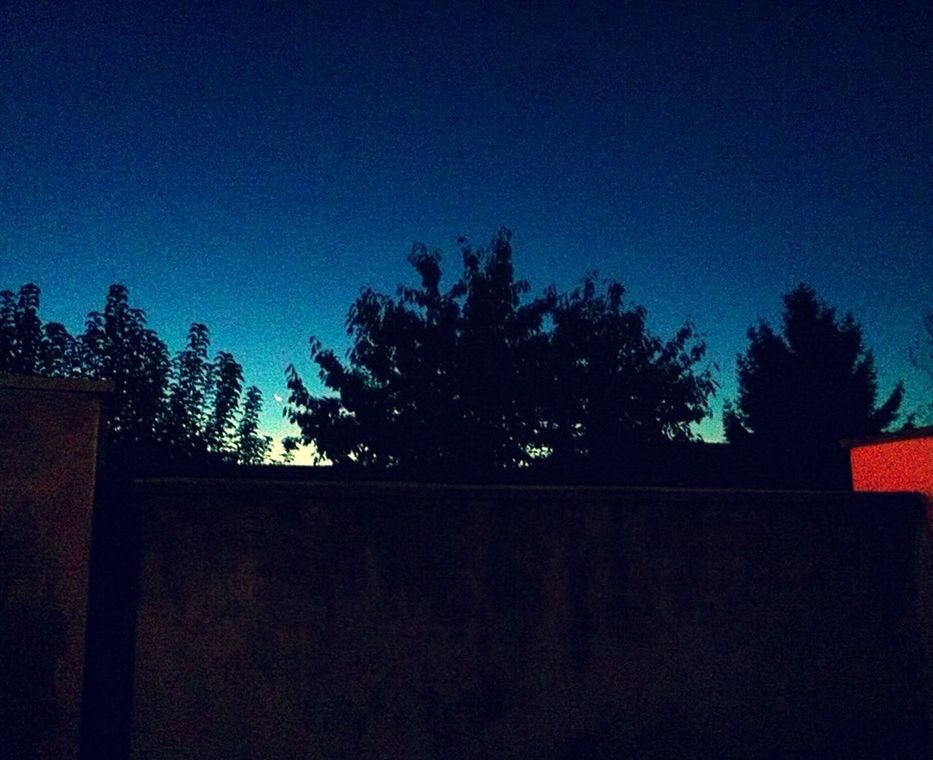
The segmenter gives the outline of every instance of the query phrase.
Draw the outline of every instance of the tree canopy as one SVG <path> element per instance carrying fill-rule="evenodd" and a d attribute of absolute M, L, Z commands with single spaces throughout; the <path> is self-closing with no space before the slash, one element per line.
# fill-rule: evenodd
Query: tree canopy
<path fill-rule="evenodd" d="M 666 343 L 647 332 L 644 308 L 623 306 L 623 286 L 612 281 L 598 294 L 596 276 L 587 277 L 580 288 L 561 296 L 552 287 L 536 298 L 524 299 L 529 284 L 515 278 L 510 233 L 502 229 L 486 248 L 475 249 L 461 240 L 462 274 L 446 291 L 441 288 L 441 255 L 416 244 L 408 259 L 421 279 L 418 287 L 400 286 L 394 298 L 365 288 L 350 309 L 346 325 L 352 344 L 345 362 L 312 337 L 311 354 L 328 394 L 312 394 L 293 365 L 288 368 L 289 404 L 284 414 L 300 428 L 302 441 L 314 445 L 321 456 L 337 464 L 352 464 L 426 476 L 482 477 L 504 470 L 618 454 L 621 447 L 649 440 L 691 437 L 690 425 L 708 414 L 707 399 L 715 387 L 708 371 L 693 371 L 705 352 L 688 324 Z"/>
<path fill-rule="evenodd" d="M 550 313 L 554 324 L 548 338 L 546 367 L 552 383 L 547 410 L 548 445 L 558 459 L 571 462 L 586 459 L 597 462 L 634 456 L 635 450 L 651 443 L 693 439 L 691 426 L 709 415 L 708 399 L 717 387 L 708 368 L 698 373 L 695 368 L 705 355 L 705 345 L 697 340 L 691 323 L 684 324 L 667 342 L 650 333 L 646 325 L 647 311 L 641 306 L 625 307 L 623 285 L 611 281 L 601 293 L 593 276 L 586 277 L 581 286 L 567 294 L 553 297 Z"/>
<path fill-rule="evenodd" d="M 39 315 L 41 290 L 35 284 L 27 283 L 18 292 L 0 291 L 0 374 L 51 376 L 79 376 L 112 381 L 114 388 L 107 420 L 107 440 L 111 450 L 134 467 L 158 467 L 176 463 L 240 462 L 243 450 L 248 463 L 261 463 L 268 455 L 269 441 L 256 430 L 261 409 L 261 393 L 253 387 L 247 394 L 247 403 L 240 412 L 243 370 L 229 352 L 219 352 L 213 361 L 209 360 L 210 333 L 205 324 L 191 324 L 186 347 L 171 360 L 166 344 L 147 326 L 145 312 L 130 305 L 127 287 L 116 283 L 109 288 L 103 309 L 88 313 L 83 334 L 74 338 L 62 324 L 52 322 L 43 324 Z M 245 419 L 247 448 L 242 448 L 242 428 L 237 416 Z"/>
<path fill-rule="evenodd" d="M 763 321 L 748 330 L 749 345 L 745 354 L 737 358 L 739 392 L 735 402 L 727 404 L 724 414 L 724 425 L 728 441 L 770 452 L 778 459 L 772 464 L 798 469 L 804 480 L 812 479 L 829 460 L 838 459 L 842 439 L 881 433 L 896 419 L 903 396 L 903 386 L 899 383 L 882 404 L 876 405 L 878 389 L 873 354 L 863 345 L 862 330 L 850 313 L 838 320 L 834 308 L 819 300 L 811 287 L 802 283 L 785 295 L 781 335 Z"/>

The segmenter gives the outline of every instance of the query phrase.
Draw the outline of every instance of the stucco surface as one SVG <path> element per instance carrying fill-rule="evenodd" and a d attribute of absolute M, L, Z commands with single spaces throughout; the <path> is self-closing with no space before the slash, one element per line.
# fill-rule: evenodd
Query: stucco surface
<path fill-rule="evenodd" d="M 8 757 L 64 758 L 77 757 L 84 661 L 90 534 L 97 449 L 98 423 L 106 384 L 32 378 L 0 378 L 0 749 Z"/>
<path fill-rule="evenodd" d="M 929 541 L 920 500 L 908 495 L 834 493 L 467 487 L 250 481 L 152 480 L 137 483 L 134 498 L 142 514 L 132 740 L 134 758 L 635 757 L 927 757 L 929 676 L 923 615 L 929 628 Z"/>

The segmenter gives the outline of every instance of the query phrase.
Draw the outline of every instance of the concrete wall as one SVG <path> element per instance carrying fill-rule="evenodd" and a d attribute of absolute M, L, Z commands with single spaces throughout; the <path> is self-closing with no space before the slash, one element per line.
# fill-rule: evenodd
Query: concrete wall
<path fill-rule="evenodd" d="M 98 424 L 107 384 L 86 381 L 1 377 L 0 382 L 0 751 L 6 757 L 77 758 L 85 641 L 91 515 L 94 493 Z"/>
<path fill-rule="evenodd" d="M 395 485 L 243 481 L 153 480 L 138 482 L 131 499 L 142 510 L 131 755 L 138 758 L 701 757 L 928 757 L 929 693 L 930 544 L 920 499 L 909 495 L 781 492 L 651 491 L 608 489 L 437 487 Z"/>

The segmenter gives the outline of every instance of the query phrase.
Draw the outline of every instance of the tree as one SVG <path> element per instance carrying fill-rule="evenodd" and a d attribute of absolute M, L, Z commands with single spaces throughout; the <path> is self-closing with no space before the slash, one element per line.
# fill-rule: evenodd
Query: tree
<path fill-rule="evenodd" d="M 80 374 L 81 364 L 78 343 L 62 324 L 54 322 L 43 324 L 38 367 L 38 374 L 49 377 L 68 377 Z"/>
<path fill-rule="evenodd" d="M 15 354 L 15 335 L 16 331 L 15 324 L 15 294 L 9 290 L 2 290 L 0 294 L 0 374 L 12 374 Z"/>
<path fill-rule="evenodd" d="M 242 367 L 229 352 L 218 352 L 210 371 L 211 383 L 210 413 L 205 432 L 207 450 L 225 459 L 229 458 L 233 445 L 232 433 L 235 426 L 235 419 L 239 404 L 243 378 Z"/>
<path fill-rule="evenodd" d="M 728 441 L 754 450 L 774 468 L 784 468 L 791 483 L 845 485 L 838 463 L 844 455 L 839 444 L 843 439 L 880 433 L 895 420 L 903 397 L 903 386 L 899 383 L 881 406 L 876 406 L 877 382 L 872 352 L 864 347 L 861 329 L 850 313 L 837 321 L 835 309 L 820 301 L 812 288 L 802 283 L 784 297 L 782 335 L 763 322 L 748 331 L 749 346 L 746 354 L 737 358 L 739 393 L 736 401 L 725 406 L 724 425 Z"/>
<path fill-rule="evenodd" d="M 35 375 L 41 372 L 42 328 L 38 314 L 40 302 L 40 288 L 31 282 L 20 287 L 18 296 L 9 291 L 0 292 L 0 372 L 8 374 Z"/>
<path fill-rule="evenodd" d="M 173 458 L 188 460 L 206 460 L 208 450 L 207 431 L 210 415 L 206 403 L 209 397 L 212 378 L 212 370 L 208 357 L 210 342 L 209 330 L 203 323 L 192 323 L 189 329 L 186 348 L 177 353 L 172 364 L 172 381 L 169 389 L 166 432 Z"/>
<path fill-rule="evenodd" d="M 242 414 L 237 428 L 236 453 L 236 459 L 239 464 L 252 465 L 261 464 L 266 461 L 271 447 L 271 437 L 259 434 L 259 418 L 262 407 L 262 394 L 258 387 L 252 386 L 247 389 Z"/>
<path fill-rule="evenodd" d="M 20 287 L 18 296 L 8 290 L 0 292 L 0 373 L 54 377 L 69 376 L 80 373 L 80 358 L 75 340 L 62 324 L 54 322 L 43 325 L 39 316 L 41 290 L 34 284 L 28 283 Z"/>
<path fill-rule="evenodd" d="M 168 384 L 169 362 L 167 347 L 147 325 L 144 311 L 129 306 L 129 296 L 125 285 L 115 284 L 110 286 L 103 311 L 89 313 L 85 331 L 79 340 L 82 373 L 88 377 L 113 381 L 114 388 L 107 421 L 108 438 L 114 452 L 129 458 L 134 465 L 163 458 L 165 449 L 163 437 L 165 396 Z"/>
<path fill-rule="evenodd" d="M 58 322 L 43 323 L 39 317 L 40 288 L 28 282 L 16 294 L 8 290 L 0 291 L 0 374 L 37 375 L 47 377 L 79 376 L 112 381 L 114 388 L 108 408 L 106 437 L 112 454 L 131 467 L 160 467 L 171 462 L 221 460 L 235 459 L 237 442 L 235 434 L 243 377 L 242 367 L 229 352 L 219 352 L 212 363 L 206 359 L 210 338 L 206 325 L 194 323 L 189 330 L 186 348 L 170 361 L 167 347 L 147 325 L 144 311 L 130 306 L 127 287 L 116 283 L 109 288 L 103 310 L 88 313 L 84 332 L 76 339 Z M 255 450 L 261 450 L 265 438 L 253 430 Z"/>
<path fill-rule="evenodd" d="M 14 313 L 16 350 L 13 370 L 14 374 L 32 375 L 38 373 L 41 363 L 41 348 L 42 342 L 41 321 L 38 315 L 40 300 L 40 288 L 34 284 L 30 283 L 20 288 L 18 301 Z"/>
<path fill-rule="evenodd" d="M 475 250 L 461 241 L 462 275 L 447 291 L 441 291 L 440 255 L 416 244 L 408 258 L 420 277 L 420 287 L 400 287 L 396 299 L 365 288 L 350 310 L 346 328 L 353 342 L 345 364 L 313 338 L 310 352 L 331 395 L 312 395 L 293 366 L 288 368 L 289 404 L 284 414 L 301 429 L 303 443 L 314 444 L 321 457 L 342 465 L 352 464 L 429 477 L 488 477 L 496 472 L 539 464 L 542 460 L 609 457 L 607 449 L 650 439 L 689 436 L 689 425 L 706 414 L 706 398 L 713 388 L 708 372 L 695 376 L 690 368 L 703 355 L 702 345 L 687 348 L 693 331 L 687 326 L 666 344 L 646 332 L 643 309 L 622 309 L 622 286 L 612 282 L 605 296 L 596 296 L 594 277 L 586 280 L 583 287 L 562 298 L 551 288 L 540 297 L 522 303 L 529 284 L 515 279 L 509 231 L 502 229 L 487 248 Z"/>
<path fill-rule="evenodd" d="M 604 293 L 599 293 L 593 274 L 569 294 L 555 298 L 552 312 L 554 325 L 549 348 L 554 386 L 548 394 L 551 409 L 548 444 L 557 460 L 569 465 L 584 460 L 602 466 L 611 460 L 617 468 L 651 446 L 674 440 L 693 440 L 692 425 L 709 415 L 708 399 L 716 387 L 709 369 L 694 372 L 705 353 L 705 344 L 696 340 L 693 325 L 685 324 L 666 342 L 648 332 L 646 322 L 647 311 L 641 306 L 624 307 L 624 288 L 619 282 L 607 282 Z"/>
<path fill-rule="evenodd" d="M 503 229 L 487 249 L 475 250 L 461 240 L 462 276 L 446 293 L 440 290 L 440 255 L 416 244 L 408 258 L 422 280 L 419 288 L 399 287 L 397 300 L 365 288 L 350 310 L 346 326 L 353 343 L 346 365 L 312 338 L 311 351 L 322 381 L 337 396 L 315 396 L 309 392 L 293 366 L 288 369 L 290 402 L 284 413 L 301 428 L 303 443 L 313 443 L 321 456 L 337 464 L 355 463 L 379 469 L 413 472 L 477 472 L 514 465 L 528 458 L 534 424 L 527 401 L 533 386 L 522 381 L 528 367 L 524 354 L 531 340 L 540 330 L 545 309 L 543 303 L 519 304 L 527 285 L 514 279 L 509 232 Z"/>

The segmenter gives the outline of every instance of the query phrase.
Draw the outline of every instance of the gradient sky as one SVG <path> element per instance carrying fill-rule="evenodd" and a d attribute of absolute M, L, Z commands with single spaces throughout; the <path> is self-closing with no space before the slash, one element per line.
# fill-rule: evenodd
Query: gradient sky
<path fill-rule="evenodd" d="M 517 272 L 538 292 L 551 283 L 567 289 L 589 270 L 623 281 L 632 300 L 647 307 L 651 329 L 667 336 L 687 317 L 704 333 L 721 386 L 716 415 L 701 431 L 714 440 L 721 432 L 720 403 L 735 393 L 734 363 L 750 323 L 778 318 L 781 295 L 802 279 L 833 305 L 854 312 L 876 357 L 883 392 L 905 379 L 908 408 L 923 402 L 921 377 L 907 362 L 908 348 L 922 336 L 922 314 L 933 310 L 933 143 L 930 6 L 866 3 L 832 12 L 811 2 L 712 6 L 601 3 L 489 5 L 434 3 L 336 4 L 248 3 L 185 5 L 6 2 L 0 16 L 0 289 L 35 281 L 43 288 L 43 316 L 79 331 L 86 311 L 101 306 L 108 284 L 121 281 L 174 352 L 192 320 L 209 324 L 215 349 L 231 350 L 266 396 L 266 426 L 277 435 L 286 432 L 272 394 L 284 394 L 284 367 L 294 361 L 310 380 L 309 334 L 343 350 L 346 309 L 365 283 L 387 292 L 413 277 L 405 258 L 414 240 L 442 249 L 450 272 L 458 270 L 457 236 L 485 244 L 501 224 L 513 228 Z"/>

